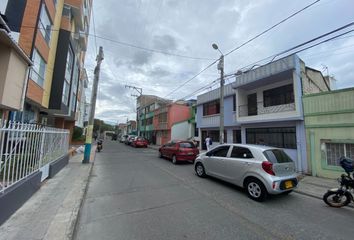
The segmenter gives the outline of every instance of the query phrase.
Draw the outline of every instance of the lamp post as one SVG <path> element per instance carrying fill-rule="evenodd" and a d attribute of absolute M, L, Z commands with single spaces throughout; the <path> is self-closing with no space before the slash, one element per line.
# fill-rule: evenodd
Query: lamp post
<path fill-rule="evenodd" d="M 214 49 L 219 51 L 221 55 L 219 59 L 219 62 L 217 66 L 217 69 L 220 70 L 220 123 L 219 136 L 219 140 L 220 144 L 223 144 L 224 142 L 224 57 L 223 53 L 219 49 L 217 44 L 213 43 L 212 46 Z"/>

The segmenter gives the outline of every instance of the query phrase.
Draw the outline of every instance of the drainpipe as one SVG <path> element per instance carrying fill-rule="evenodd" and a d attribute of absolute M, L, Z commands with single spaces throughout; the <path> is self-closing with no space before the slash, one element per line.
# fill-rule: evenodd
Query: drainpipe
<path fill-rule="evenodd" d="M 310 158 L 311 164 L 312 176 L 317 176 L 316 162 L 315 157 L 315 135 L 314 130 L 310 130 Z"/>

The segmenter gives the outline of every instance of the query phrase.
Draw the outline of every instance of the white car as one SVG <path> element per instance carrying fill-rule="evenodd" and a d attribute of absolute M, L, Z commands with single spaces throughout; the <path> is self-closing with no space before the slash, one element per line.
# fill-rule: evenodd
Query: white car
<path fill-rule="evenodd" d="M 211 150 L 198 156 L 195 161 L 195 172 L 200 178 L 209 175 L 245 188 L 250 198 L 257 201 L 264 201 L 268 194 L 290 193 L 298 184 L 298 177 L 293 160 L 281 149 L 267 146 L 242 144 L 224 144 L 218 146 Z"/>

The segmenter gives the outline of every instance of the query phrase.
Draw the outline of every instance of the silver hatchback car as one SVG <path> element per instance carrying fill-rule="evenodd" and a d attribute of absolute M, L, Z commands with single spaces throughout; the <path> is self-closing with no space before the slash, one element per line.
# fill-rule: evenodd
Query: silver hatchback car
<path fill-rule="evenodd" d="M 199 155 L 195 161 L 195 172 L 200 178 L 209 175 L 245 188 L 250 198 L 257 201 L 264 201 L 268 194 L 290 193 L 297 185 L 298 181 L 298 177 L 293 160 L 281 149 L 267 146 L 242 144 L 222 144 L 207 152 Z"/>

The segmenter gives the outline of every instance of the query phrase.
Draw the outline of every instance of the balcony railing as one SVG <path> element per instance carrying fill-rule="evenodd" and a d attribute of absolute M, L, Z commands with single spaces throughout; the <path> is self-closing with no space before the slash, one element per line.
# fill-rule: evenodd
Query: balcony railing
<path fill-rule="evenodd" d="M 161 122 L 159 123 L 158 123 L 156 131 L 157 130 L 164 130 L 168 129 L 168 123 L 166 122 Z"/>
<path fill-rule="evenodd" d="M 278 105 L 266 107 L 265 108 L 263 102 L 257 102 L 257 104 L 253 106 L 247 105 L 240 105 L 239 108 L 239 117 L 250 116 L 268 114 L 284 112 L 293 111 L 297 108 L 295 108 L 295 103 L 293 103 Z"/>

